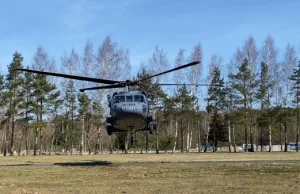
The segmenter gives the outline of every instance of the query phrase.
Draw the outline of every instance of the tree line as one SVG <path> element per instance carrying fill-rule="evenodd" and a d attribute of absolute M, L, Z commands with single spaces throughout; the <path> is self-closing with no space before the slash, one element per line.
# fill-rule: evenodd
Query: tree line
<path fill-rule="evenodd" d="M 93 43 L 87 41 L 81 57 L 74 48 L 68 53 L 64 53 L 59 62 L 50 56 L 42 46 L 38 47 L 30 65 L 24 65 L 22 53 L 17 51 L 13 53 L 12 60 L 8 67 L 8 72 L 0 77 L 1 118 L 0 138 L 1 152 L 4 156 L 17 154 L 22 155 L 33 153 L 32 155 L 58 153 L 70 154 L 88 152 L 89 154 L 117 150 L 121 150 L 126 152 L 130 149 L 148 152 L 154 149 L 158 154 L 159 150 L 189 152 L 191 148 L 206 152 L 211 146 L 214 152 L 221 146 L 227 146 L 229 152 L 237 152 L 237 145 L 245 144 L 245 151 L 255 151 L 256 145 L 260 145 L 262 152 L 264 146 L 268 146 L 268 151 L 272 151 L 272 144 L 281 144 L 281 151 L 288 151 L 288 142 L 299 142 L 299 133 L 300 61 L 298 64 L 295 46 L 287 44 L 281 57 L 272 36 L 267 36 L 262 45 L 258 47 L 253 36 L 248 36 L 241 48 L 238 48 L 229 62 L 224 63 L 221 56 L 214 55 L 210 58 L 207 75 L 203 75 L 203 62 L 193 67 L 162 76 L 154 78 L 131 89 L 141 90 L 146 92 L 159 122 L 158 129 L 155 134 L 150 135 L 146 132 L 138 132 L 134 134 L 134 142 L 131 146 L 125 141 L 128 134 L 119 134 L 108 137 L 105 128 L 105 118 L 109 112 L 106 99 L 106 95 L 121 89 L 89 91 L 84 93 L 79 93 L 79 88 L 96 86 L 92 83 L 12 70 L 16 68 L 27 68 L 108 79 L 123 80 L 135 78 L 139 79 L 193 61 L 203 61 L 203 46 L 199 43 L 194 46 L 191 53 L 187 54 L 185 49 L 179 49 L 176 59 L 170 60 L 166 52 L 157 45 L 149 60 L 141 62 L 137 75 L 131 75 L 130 52 L 112 41 L 111 37 L 107 36 L 99 47 L 95 50 Z M 182 85 L 167 87 L 156 84 L 169 82 Z M 211 86 L 202 87 L 202 82 Z"/>

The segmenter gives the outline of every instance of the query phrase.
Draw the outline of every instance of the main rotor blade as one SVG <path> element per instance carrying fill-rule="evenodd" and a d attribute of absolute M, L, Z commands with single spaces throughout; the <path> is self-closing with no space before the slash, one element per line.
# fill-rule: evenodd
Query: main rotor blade
<path fill-rule="evenodd" d="M 222 85 L 218 85 L 204 84 L 171 84 L 165 83 L 167 84 L 162 83 L 159 83 L 155 84 L 151 84 L 154 85 L 169 86 L 177 86 L 181 85 L 192 86 L 211 86 L 222 87 Z"/>
<path fill-rule="evenodd" d="M 83 81 L 87 81 L 99 83 L 108 84 L 116 84 L 121 82 L 119 81 L 110 80 L 95 78 L 87 77 L 72 75 L 58 73 L 50 72 L 41 71 L 28 69 L 16 68 L 18 69 L 13 69 L 16 70 L 25 71 L 33 73 L 48 75 L 52 76 L 56 76 L 66 78 L 79 80 Z"/>
<path fill-rule="evenodd" d="M 169 70 L 167 71 L 162 72 L 148 77 L 138 80 L 137 82 L 140 82 L 145 80 L 150 79 L 154 77 L 168 73 L 174 71 L 189 67 L 190 66 L 192 66 L 200 63 L 200 61 L 195 61 L 190 63 L 189 63 L 185 65 L 180 66 Z"/>
<path fill-rule="evenodd" d="M 78 91 L 83 92 L 87 90 L 91 90 L 104 89 L 120 88 L 125 87 L 125 86 L 121 84 L 117 84 L 115 85 L 111 85 L 103 86 L 99 86 L 88 88 L 83 88 Z"/>

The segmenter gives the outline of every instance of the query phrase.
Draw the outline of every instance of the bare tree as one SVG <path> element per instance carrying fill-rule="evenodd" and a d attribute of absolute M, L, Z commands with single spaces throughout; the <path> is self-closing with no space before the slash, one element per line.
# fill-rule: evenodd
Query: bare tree
<path fill-rule="evenodd" d="M 95 57 L 93 51 L 93 44 L 89 41 L 87 41 L 84 50 L 84 55 L 82 59 L 82 67 L 81 71 L 83 76 L 91 76 L 92 74 L 93 65 L 95 64 Z M 80 150 L 80 154 L 82 154 L 82 151 L 85 150 L 85 143 L 87 135 L 86 136 L 87 132 L 86 119 L 85 117 L 86 111 L 83 111 L 82 117 L 81 138 Z M 83 88 L 92 86 L 91 85 L 91 83 L 89 82 L 81 82 L 81 87 Z"/>
<path fill-rule="evenodd" d="M 246 41 L 244 45 L 243 50 L 244 56 L 247 58 L 248 62 L 249 68 L 253 74 L 254 72 L 255 74 L 256 70 L 257 60 L 259 52 L 258 52 L 254 38 L 250 35 Z"/>
<path fill-rule="evenodd" d="M 122 48 L 118 48 L 117 42 L 113 42 L 110 36 L 107 36 L 102 44 L 99 48 L 96 57 L 96 62 L 94 66 L 94 73 L 96 77 L 99 77 L 105 79 L 111 79 L 120 80 L 123 78 L 130 78 L 130 71 L 131 67 L 129 55 L 129 51 Z M 111 90 L 105 90 L 101 91 L 97 90 L 94 96 L 103 100 L 106 100 L 103 97 L 109 93 L 121 90 L 119 89 L 113 89 Z M 108 114 L 107 106 L 104 106 L 104 114 Z"/>
<path fill-rule="evenodd" d="M 184 49 L 180 49 L 175 61 L 176 68 L 177 67 L 183 65 L 185 61 L 184 54 L 185 50 Z M 183 80 L 182 80 L 184 76 L 183 75 L 182 71 L 176 71 L 173 75 L 173 80 L 174 80 L 176 84 L 178 84 L 182 83 Z M 176 149 L 177 140 L 178 134 L 178 119 L 176 115 L 175 116 L 175 130 L 174 137 L 175 139 L 172 152 L 174 153 Z M 177 92 L 179 88 L 179 86 L 178 85 L 177 88 Z"/>
<path fill-rule="evenodd" d="M 200 61 L 201 63 L 198 64 L 192 67 L 187 69 L 187 75 L 186 73 L 189 83 L 193 84 L 197 84 L 200 82 L 202 71 L 202 61 L 203 56 L 202 52 L 202 48 L 199 42 L 197 45 L 195 45 L 193 50 L 189 58 L 189 61 Z M 194 86 L 192 89 L 192 95 L 196 95 L 196 89 Z"/>
<path fill-rule="evenodd" d="M 157 73 L 167 70 L 169 66 L 170 66 L 168 61 L 167 56 L 163 49 L 161 49 L 157 46 L 156 46 L 151 58 L 150 58 L 148 62 L 148 66 L 150 71 L 150 73 L 154 74 Z M 166 81 L 168 75 L 166 74 L 167 75 L 158 76 L 153 78 L 153 82 L 156 83 L 160 82 L 161 81 Z"/>
<path fill-rule="evenodd" d="M 254 74 L 255 76 L 257 61 L 258 55 L 259 53 L 256 46 L 256 43 L 253 37 L 250 35 L 246 41 L 243 48 L 244 55 L 247 59 L 249 68 L 253 76 Z M 250 95 L 249 107 L 250 109 L 249 115 L 250 117 L 250 126 L 249 124 L 250 137 L 251 151 L 253 151 L 254 150 L 253 145 L 253 120 L 252 111 L 254 98 L 252 89 L 251 91 L 252 95 Z"/>
<path fill-rule="evenodd" d="M 67 145 L 69 140 L 72 136 L 73 135 L 75 111 L 76 100 L 75 95 L 76 97 L 78 93 L 78 89 L 76 92 L 75 88 L 78 88 L 79 84 L 78 81 L 73 81 L 75 80 L 68 79 L 67 81 L 63 80 L 62 84 L 61 82 L 62 88 L 62 94 L 64 94 L 65 102 L 65 116 L 67 124 L 64 130 L 64 145 L 65 155 L 67 152 Z M 75 50 L 74 47 L 71 51 L 69 56 L 65 53 L 63 57 L 61 59 L 62 63 L 62 67 L 61 68 L 63 73 L 78 75 L 79 73 L 80 60 L 79 56 Z M 71 145 L 73 148 L 73 142 L 71 138 Z M 69 119 L 71 119 L 71 122 L 69 122 Z"/>
<path fill-rule="evenodd" d="M 189 83 L 194 84 L 199 84 L 201 78 L 202 70 L 202 59 L 203 57 L 201 44 L 199 43 L 195 45 L 191 54 L 188 60 L 191 62 L 194 61 L 200 61 L 200 63 L 188 69 L 187 70 L 187 79 Z M 190 123 L 194 123 L 194 120 L 192 119 L 190 120 L 189 118 L 188 122 L 187 133 L 186 132 L 187 137 L 186 142 L 187 142 L 186 146 L 187 151 L 189 150 L 189 146 L 191 141 L 192 141 L 192 130 L 190 130 Z M 199 98 L 199 96 L 197 93 L 197 88 L 192 86 L 191 89 L 191 94 L 196 97 Z M 199 134 L 198 132 L 198 138 L 199 136 L 200 132 Z"/>
<path fill-rule="evenodd" d="M 271 78 L 271 80 L 275 82 L 275 96 L 276 96 L 275 100 L 276 104 L 278 104 L 278 100 L 279 88 L 280 79 L 273 76 L 277 74 L 276 65 L 277 67 L 277 51 L 274 44 L 274 39 L 270 36 L 268 36 L 265 40 L 260 52 L 261 56 L 261 59 L 267 66 L 268 71 L 266 76 Z M 269 119 L 268 133 L 269 137 L 269 150 L 271 153 L 272 143 L 272 138 L 270 118 Z M 267 93 L 267 97 L 269 102 L 270 100 L 270 96 L 272 91 L 269 90 L 273 89 L 269 87 Z"/>
<path fill-rule="evenodd" d="M 283 83 L 284 91 L 283 90 L 284 98 L 283 96 L 284 101 L 283 103 L 285 107 L 291 105 L 292 100 L 291 97 L 290 90 L 291 92 L 291 81 L 289 78 L 293 73 L 293 69 L 295 69 L 297 64 L 297 60 L 295 48 L 293 45 L 289 44 L 288 43 L 285 50 L 283 67 L 281 72 L 282 72 Z"/>

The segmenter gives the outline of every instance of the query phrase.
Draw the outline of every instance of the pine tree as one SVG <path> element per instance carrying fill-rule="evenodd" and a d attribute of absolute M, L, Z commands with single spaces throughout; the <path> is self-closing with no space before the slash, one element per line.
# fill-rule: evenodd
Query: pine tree
<path fill-rule="evenodd" d="M 146 80 L 137 87 L 137 90 L 141 91 L 146 92 L 148 99 L 150 99 L 149 105 L 150 103 L 150 108 L 152 112 L 153 113 L 158 114 L 154 111 L 157 111 L 162 102 L 165 101 L 165 100 L 167 96 L 164 92 L 160 86 L 161 85 L 154 84 L 152 79 L 147 79 L 149 80 Z M 142 79 L 147 77 L 150 76 L 149 72 L 145 69 L 147 68 L 142 68 L 140 72 L 139 73 L 138 72 L 137 79 Z M 145 140 L 146 154 L 148 151 L 148 143 L 149 137 L 148 138 L 148 133 L 146 130 L 145 136 Z M 159 129 L 157 129 L 156 132 L 156 150 L 158 154 L 158 141 Z M 159 117 L 156 115 L 156 119 L 157 118 Z"/>
<path fill-rule="evenodd" d="M 32 73 L 26 72 L 25 71 L 24 77 L 24 81 L 22 86 L 24 91 L 24 100 L 22 103 L 21 107 L 23 110 L 23 122 L 25 126 L 25 128 L 23 132 L 23 135 L 25 139 L 25 145 L 26 155 L 30 154 L 29 153 L 28 146 L 28 132 L 30 121 L 34 119 L 33 118 L 31 114 L 33 110 L 32 105 L 32 91 L 33 89 L 32 84 L 34 79 Z M 27 68 L 29 68 L 28 66 Z"/>
<path fill-rule="evenodd" d="M 14 69 L 19 68 L 23 68 L 23 58 L 21 54 L 22 53 L 16 52 L 13 55 L 13 59 L 9 66 L 8 67 L 8 74 L 6 78 L 6 88 L 7 90 L 4 95 L 8 102 L 7 116 L 9 121 L 10 121 L 11 134 L 10 145 L 10 155 L 13 155 L 14 151 L 14 140 L 15 126 L 16 120 L 20 110 L 20 106 L 23 100 L 23 89 L 22 91 L 23 77 L 22 72 L 18 71 L 14 71 Z"/>
<path fill-rule="evenodd" d="M 180 122 L 180 126 L 181 132 L 180 130 L 181 136 L 181 152 L 184 152 L 184 121 L 189 121 L 190 118 L 194 115 L 195 115 L 194 108 L 195 100 L 196 100 L 195 96 L 192 96 L 185 85 L 181 86 L 177 92 L 175 101 L 176 103 L 176 104 L 180 106 L 179 111 Z"/>
<path fill-rule="evenodd" d="M 101 124 L 102 126 L 104 122 L 103 115 L 103 108 L 101 104 L 101 100 L 100 99 L 96 99 L 92 101 L 92 107 L 91 116 L 92 124 L 97 130 L 98 134 L 96 143 L 95 148 L 95 154 L 98 153 L 99 153 L 100 149 L 103 153 L 103 142 L 101 130 Z"/>
<path fill-rule="evenodd" d="M 269 150 L 271 150 L 271 135 L 270 110 L 270 92 L 269 92 L 272 85 L 270 79 L 269 68 L 267 64 L 263 62 L 261 62 L 261 70 L 260 75 L 259 86 L 256 94 L 256 98 L 260 101 L 261 106 L 260 111 L 261 114 L 259 118 L 259 123 L 261 130 L 260 140 L 261 144 L 261 150 L 262 152 L 263 144 L 263 128 L 267 126 L 268 126 L 269 142 Z"/>
<path fill-rule="evenodd" d="M 79 94 L 78 93 L 79 110 L 78 109 L 80 118 L 81 116 L 82 122 L 82 129 L 81 133 L 82 133 L 81 138 L 80 151 L 79 149 L 80 154 L 82 154 L 84 143 L 84 135 L 86 132 L 86 124 L 85 120 L 90 108 L 91 100 L 88 96 L 87 94 L 83 93 Z"/>
<path fill-rule="evenodd" d="M 289 79 L 293 82 L 292 92 L 294 93 L 295 97 L 293 102 L 296 104 L 296 111 L 297 127 L 296 144 L 296 150 L 298 153 L 299 149 L 299 144 L 298 146 L 299 138 L 300 129 L 299 126 L 299 113 L 300 91 L 300 60 L 296 69 L 293 69 L 293 74 L 291 75 Z"/>
<path fill-rule="evenodd" d="M 75 126 L 74 122 L 76 106 L 76 97 L 74 89 L 74 84 L 73 80 L 68 80 L 67 85 L 66 91 L 64 99 L 65 103 L 64 105 L 65 109 L 65 120 L 66 126 L 63 133 L 64 135 L 64 148 L 65 154 L 67 154 L 67 150 L 69 145 L 73 146 L 74 141 L 76 141 L 75 132 Z"/>
<path fill-rule="evenodd" d="M 256 80 L 249 67 L 247 58 L 245 59 L 243 63 L 239 66 L 239 70 L 240 71 L 235 74 L 231 73 L 229 76 L 231 84 L 233 91 L 236 95 L 237 98 L 235 100 L 238 105 L 241 106 L 244 114 L 244 119 L 243 119 L 245 135 L 245 150 L 247 153 L 248 149 L 248 125 L 250 124 L 251 120 L 249 119 L 249 115 L 251 107 L 249 108 L 250 103 L 254 99 L 250 99 L 253 95 L 258 84 Z M 254 150 L 253 145 L 253 135 L 251 129 L 250 131 L 250 135 L 251 151 L 253 151 Z"/>
<path fill-rule="evenodd" d="M 216 151 L 218 143 L 218 141 L 224 141 L 225 137 L 225 127 L 223 118 L 221 115 L 225 106 L 225 91 L 223 87 L 224 87 L 224 80 L 221 76 L 220 68 L 217 66 L 215 66 L 212 71 L 211 86 L 209 86 L 208 91 L 208 99 L 207 97 L 208 104 L 207 108 L 209 113 L 212 113 L 212 119 L 210 121 L 211 130 L 208 132 L 213 135 L 214 152 L 215 151 Z M 205 138 L 212 139 L 208 137 L 207 137 Z"/>
<path fill-rule="evenodd" d="M 34 75 L 34 80 L 32 84 L 33 88 L 33 93 L 32 91 L 33 98 L 32 102 L 33 110 L 34 115 L 35 113 L 36 120 L 32 127 L 36 129 L 35 132 L 35 140 L 34 151 L 34 155 L 36 155 L 38 134 L 39 134 L 39 154 L 42 154 L 43 137 L 42 132 L 42 128 L 46 126 L 46 122 L 43 119 L 43 115 L 48 114 L 49 110 L 53 105 L 55 101 L 59 97 L 60 93 L 59 91 L 56 91 L 56 85 L 52 84 L 47 81 L 47 77 L 45 75 L 37 74 L 38 75 Z"/>

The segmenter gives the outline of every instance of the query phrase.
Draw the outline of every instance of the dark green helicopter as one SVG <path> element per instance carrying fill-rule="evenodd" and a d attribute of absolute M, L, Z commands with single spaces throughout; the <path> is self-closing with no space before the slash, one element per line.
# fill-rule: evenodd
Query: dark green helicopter
<path fill-rule="evenodd" d="M 126 87 L 126 91 L 116 92 L 112 95 L 107 96 L 109 104 L 110 112 L 110 116 L 106 118 L 106 128 L 108 135 L 112 135 L 113 133 L 124 132 L 131 132 L 131 134 L 136 131 L 143 131 L 147 130 L 151 135 L 157 128 L 157 121 L 153 112 L 150 112 L 149 101 L 145 92 L 141 91 L 129 91 L 129 87 L 133 86 L 137 86 L 144 81 L 152 78 L 158 76 L 178 70 L 199 64 L 199 61 L 195 61 L 185 65 L 179 66 L 175 68 L 144 78 L 137 80 L 132 80 L 120 81 L 104 79 L 72 75 L 49 72 L 27 69 L 14 69 L 16 70 L 25 71 L 33 73 L 55 76 L 72 79 L 99 83 L 106 84 L 110 84 L 108 85 L 100 86 L 88 88 L 84 88 L 79 90 L 81 92 L 88 90 L 107 89 L 118 88 L 122 88 Z M 182 84 L 157 84 L 163 86 L 180 85 L 184 85 Z M 185 84 L 188 85 L 194 85 L 198 86 L 201 85 L 205 86 L 205 84 Z"/>

